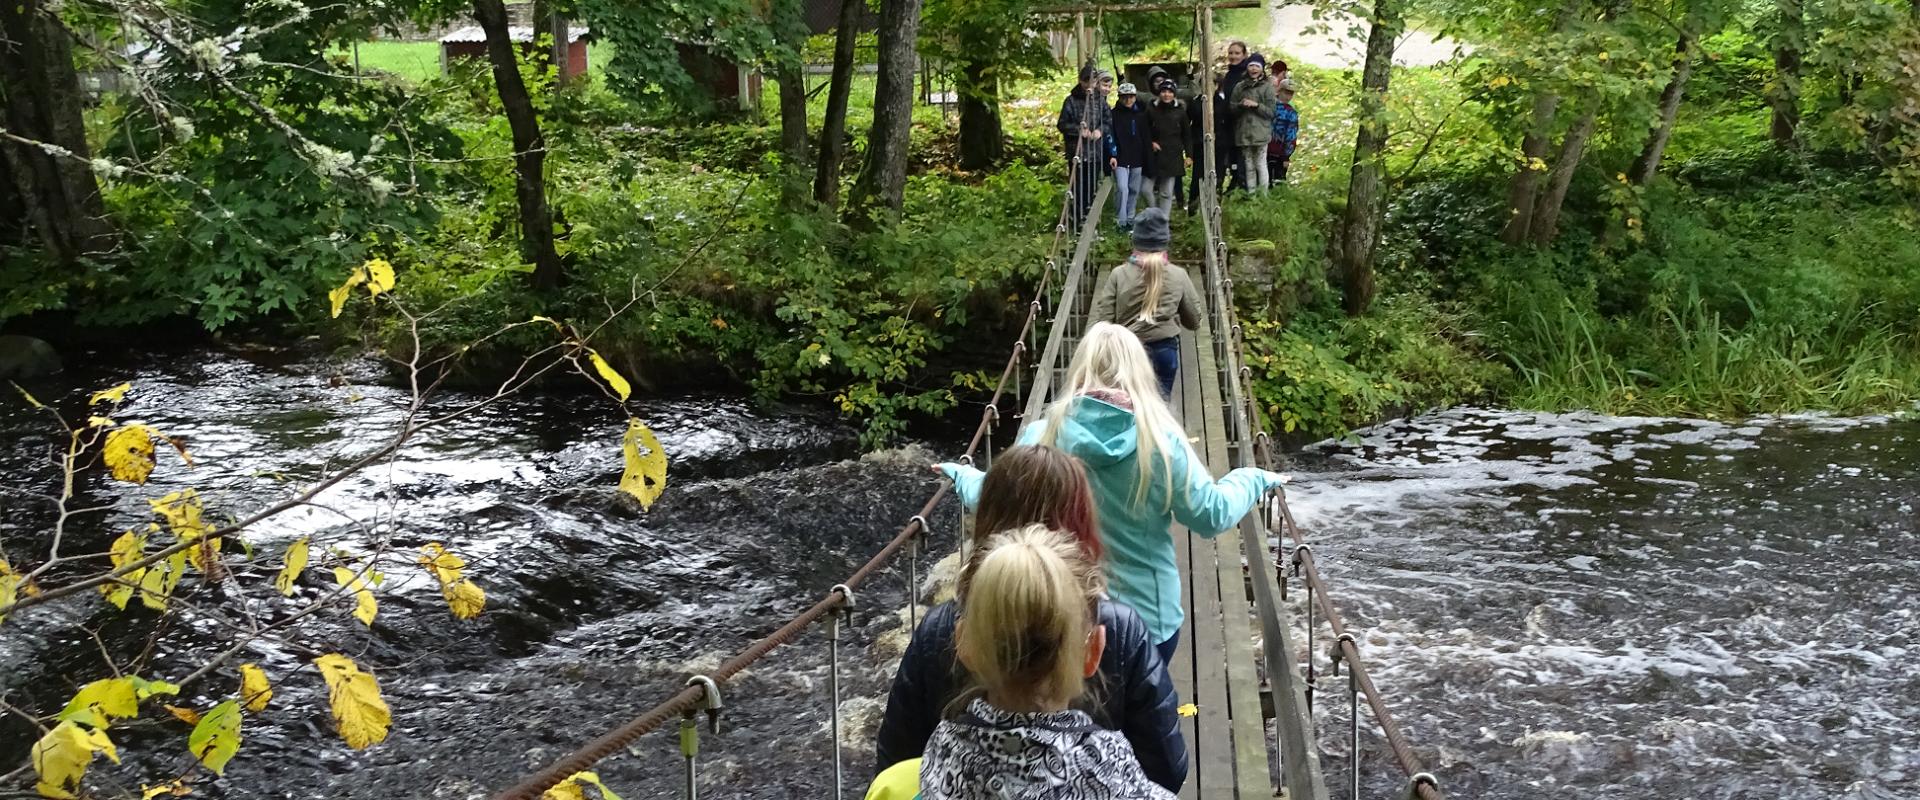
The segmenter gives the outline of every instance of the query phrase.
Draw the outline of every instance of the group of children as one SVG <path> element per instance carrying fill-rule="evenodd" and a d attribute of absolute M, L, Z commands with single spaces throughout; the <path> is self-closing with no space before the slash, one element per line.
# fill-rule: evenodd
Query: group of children
<path fill-rule="evenodd" d="M 1255 468 L 1239 468 L 1215 481 L 1167 403 L 1178 371 L 1178 334 L 1202 323 L 1192 279 L 1166 259 L 1167 211 L 1155 205 L 1142 212 L 1133 233 L 1135 254 L 1105 277 L 1096 296 L 1089 327 L 1074 353 L 1060 395 L 984 473 L 967 464 L 938 464 L 974 518 L 962 552 L 956 599 L 932 609 L 916 630 L 896 674 L 876 743 L 877 777 L 868 800 L 1169 800 L 1187 779 L 1188 761 L 1168 666 L 1185 616 L 1171 526 L 1176 522 L 1205 537 L 1229 529 L 1286 477 Z"/>
<path fill-rule="evenodd" d="M 1077 224 L 1089 211 L 1100 174 L 1114 174 L 1117 223 L 1122 231 L 1133 228 L 1136 206 L 1157 207 L 1170 213 L 1186 182 L 1186 209 L 1196 203 L 1204 173 L 1204 150 L 1203 113 L 1195 85 L 1181 86 L 1159 66 L 1148 71 L 1148 99 L 1143 100 L 1134 82 L 1119 83 L 1116 101 L 1109 107 L 1106 99 L 1115 93 L 1112 74 L 1089 65 L 1080 70 L 1079 82 L 1064 99 L 1057 123 L 1073 175 L 1073 219 Z M 1245 43 L 1235 41 L 1227 47 L 1227 66 L 1208 101 L 1213 104 L 1215 129 L 1215 173 L 1226 191 L 1265 192 L 1274 181 L 1284 181 L 1299 138 L 1299 114 L 1292 104 L 1295 88 L 1284 62 L 1275 63 L 1271 72 L 1263 55 L 1249 53 Z M 1183 181 L 1191 167 L 1191 181 Z"/>

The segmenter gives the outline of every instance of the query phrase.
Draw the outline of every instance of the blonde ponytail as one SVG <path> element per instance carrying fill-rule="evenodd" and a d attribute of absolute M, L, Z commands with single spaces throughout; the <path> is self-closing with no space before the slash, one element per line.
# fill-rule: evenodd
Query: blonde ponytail
<path fill-rule="evenodd" d="M 1149 326 L 1157 323 L 1157 309 L 1162 295 L 1164 278 L 1169 262 L 1166 252 L 1135 253 L 1131 260 L 1143 271 L 1144 295 L 1138 321 Z"/>
<path fill-rule="evenodd" d="M 956 635 L 956 653 L 976 682 L 990 694 L 1047 707 L 1064 706 L 1082 695 L 1089 637 L 1095 625 L 1100 571 L 1086 560 L 1072 539 L 1037 524 L 995 536 L 974 571 Z"/>

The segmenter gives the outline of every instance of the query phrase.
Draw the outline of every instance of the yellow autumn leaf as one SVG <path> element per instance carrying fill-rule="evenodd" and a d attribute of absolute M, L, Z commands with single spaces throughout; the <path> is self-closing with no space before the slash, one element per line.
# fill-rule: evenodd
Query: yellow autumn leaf
<path fill-rule="evenodd" d="M 132 530 L 128 530 L 111 545 L 109 554 L 112 565 L 115 569 L 136 561 L 143 557 L 146 538 Z M 100 587 L 108 602 L 119 609 L 124 610 L 136 587 L 141 583 L 145 569 L 133 571 L 121 576 L 116 582 L 104 584 Z"/>
<path fill-rule="evenodd" d="M 377 296 L 385 292 L 392 290 L 395 284 L 395 276 L 393 268 L 390 263 L 383 259 L 376 258 L 365 262 L 362 268 L 367 276 L 367 285 L 371 296 Z"/>
<path fill-rule="evenodd" d="M 636 418 L 630 418 L 629 427 L 623 438 L 624 469 L 618 489 L 636 498 L 645 510 L 663 494 L 666 483 L 667 458 L 654 433 Z"/>
<path fill-rule="evenodd" d="M 447 550 L 441 543 L 431 542 L 421 548 L 424 554 L 418 561 L 424 567 L 443 585 L 460 580 L 465 566 L 464 560 Z"/>
<path fill-rule="evenodd" d="M 351 285 L 343 285 L 329 291 L 328 297 L 331 303 L 331 318 L 337 318 L 341 315 L 345 304 L 350 295 Z"/>
<path fill-rule="evenodd" d="M 174 553 L 165 561 L 152 565 L 144 570 L 140 584 L 139 595 L 144 605 L 153 610 L 164 611 L 167 606 L 167 600 L 171 595 L 185 571 L 188 557 L 185 551 Z"/>
<path fill-rule="evenodd" d="M 155 460 L 153 438 L 157 433 L 147 425 L 124 425 L 114 430 L 106 437 L 103 458 L 113 477 L 118 480 L 144 485 L 154 468 Z"/>
<path fill-rule="evenodd" d="M 362 578 L 352 570 L 345 567 L 334 567 L 334 575 L 337 582 L 356 595 L 356 607 L 353 616 L 364 624 L 370 627 L 377 614 L 377 600 Z"/>
<path fill-rule="evenodd" d="M 552 325 L 556 331 L 564 331 L 560 322 L 552 318 L 541 315 L 535 315 L 530 318 L 528 322 L 542 322 Z"/>
<path fill-rule="evenodd" d="M 22 580 L 21 576 L 15 572 L 4 558 L 0 556 L 0 607 L 10 606 L 17 600 L 18 588 Z M 0 623 L 4 622 L 5 614 L 0 614 Z"/>
<path fill-rule="evenodd" d="M 329 298 L 332 304 L 332 317 L 336 318 L 340 316 L 346 301 L 350 296 L 352 288 L 368 281 L 367 269 L 363 266 L 355 269 L 346 282 L 329 292 Z"/>
<path fill-rule="evenodd" d="M 119 677 L 94 681 L 82 687 L 69 702 L 58 716 L 59 720 L 86 722 L 91 728 L 102 729 L 109 727 L 109 718 L 132 718 L 138 714 L 138 700 L 133 678 Z"/>
<path fill-rule="evenodd" d="M 446 599 L 454 616 L 459 619 L 471 619 L 479 615 L 484 608 L 486 599 L 484 591 L 470 580 L 459 580 L 443 586 L 443 595 Z"/>
<path fill-rule="evenodd" d="M 149 681 L 134 675 L 131 679 L 135 688 L 136 699 L 142 702 L 154 696 L 161 695 L 168 695 L 177 696 L 181 688 L 176 684 L 158 680 Z"/>
<path fill-rule="evenodd" d="M 93 393 L 89 400 L 89 405 L 96 405 L 103 402 L 117 403 L 122 402 L 126 393 L 131 389 L 131 384 L 126 381 L 116 386 Z"/>
<path fill-rule="evenodd" d="M 598 790 L 602 800 L 622 800 L 619 796 L 607 787 L 596 773 L 591 771 L 581 771 L 573 774 L 541 795 L 541 800 L 588 800 L 583 788 L 587 785 L 592 785 Z"/>
<path fill-rule="evenodd" d="M 292 596 L 294 584 L 304 570 L 308 562 L 310 546 L 310 538 L 303 537 L 290 544 L 284 555 L 284 566 L 276 576 L 274 583 L 276 589 L 285 596 Z"/>
<path fill-rule="evenodd" d="M 239 666 L 241 677 L 240 697 L 247 710 L 258 713 L 266 708 L 273 695 L 268 679 L 263 669 L 254 663 L 246 663 Z"/>
<path fill-rule="evenodd" d="M 31 751 L 31 763 L 38 777 L 35 789 L 44 797 L 69 799 L 75 798 L 82 779 L 95 754 L 104 752 L 113 763 L 119 762 L 116 748 L 103 731 L 86 731 L 72 721 L 62 721 L 36 742 Z"/>
<path fill-rule="evenodd" d="M 631 389 L 628 381 L 616 371 L 612 367 L 601 355 L 589 348 L 588 352 L 589 358 L 595 370 L 599 375 L 613 390 L 620 401 L 624 402 L 629 398 Z"/>
<path fill-rule="evenodd" d="M 196 491 L 192 489 L 185 489 L 148 502 L 151 508 L 165 519 L 170 529 L 183 541 L 195 541 L 212 530 L 203 520 L 204 507 Z M 204 573 L 213 571 L 208 558 L 217 558 L 221 545 L 221 539 L 212 539 L 186 551 L 189 563 Z"/>
<path fill-rule="evenodd" d="M 156 785 L 143 785 L 141 796 L 142 800 L 152 800 L 163 795 L 184 796 L 191 794 L 192 790 L 186 783 L 184 779 L 176 779 L 168 783 Z"/>
<path fill-rule="evenodd" d="M 1192 717 L 1197 716 L 1198 708 L 1196 704 L 1188 703 L 1178 707 L 1177 712 L 1181 717 Z"/>
<path fill-rule="evenodd" d="M 331 711 L 337 730 L 349 746 L 355 749 L 364 749 L 385 740 L 391 723 L 390 710 L 380 695 L 378 685 L 373 675 L 361 671 L 351 659 L 337 654 L 327 654 L 314 659 L 329 688 Z"/>
<path fill-rule="evenodd" d="M 223 775 L 225 766 L 239 748 L 241 716 L 239 702 L 231 699 L 220 703 L 204 714 L 189 736 L 188 742 L 189 750 L 201 764 L 218 775 Z"/>
<path fill-rule="evenodd" d="M 162 708 L 177 719 L 190 725 L 196 725 L 202 720 L 202 714 L 190 708 L 168 704 L 163 704 Z"/>

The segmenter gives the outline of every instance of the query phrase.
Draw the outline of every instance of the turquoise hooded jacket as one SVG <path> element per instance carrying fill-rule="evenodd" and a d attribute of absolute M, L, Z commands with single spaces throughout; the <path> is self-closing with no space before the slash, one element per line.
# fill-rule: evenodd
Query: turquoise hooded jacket
<path fill-rule="evenodd" d="M 1156 642 L 1163 642 L 1177 634 L 1184 620 L 1184 607 L 1171 527 L 1176 521 L 1208 539 L 1236 525 L 1274 482 L 1269 473 L 1255 468 L 1240 468 L 1215 481 L 1178 431 L 1168 432 L 1164 448 L 1171 458 L 1171 496 L 1160 459 L 1151 459 L 1145 502 L 1134 502 L 1139 483 L 1138 435 L 1133 412 L 1089 396 L 1075 399 L 1055 446 L 1080 460 L 1087 469 L 1097 511 L 1111 597 L 1131 606 L 1144 618 Z M 954 482 L 957 495 L 966 509 L 976 508 L 984 473 L 968 465 L 944 464 L 940 467 Z M 1020 433 L 1018 444 L 1044 444 L 1045 419 L 1036 419 Z"/>

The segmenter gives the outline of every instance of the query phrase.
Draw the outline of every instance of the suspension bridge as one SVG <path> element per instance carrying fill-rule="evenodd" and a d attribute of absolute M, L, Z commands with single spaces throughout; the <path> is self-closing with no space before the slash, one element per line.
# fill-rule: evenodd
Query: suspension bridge
<path fill-rule="evenodd" d="M 1188 607 L 1177 651 L 1169 669 L 1179 695 L 1196 713 L 1181 720 L 1191 768 L 1180 798 L 1326 800 L 1331 794 L 1319 743 L 1323 737 L 1344 737 L 1346 756 L 1339 782 L 1344 798 L 1362 797 L 1362 776 L 1367 744 L 1383 744 L 1388 765 L 1407 798 L 1441 800 L 1440 786 L 1414 756 L 1384 697 L 1367 672 L 1358 637 L 1347 629 L 1304 532 L 1295 524 L 1282 492 L 1275 491 L 1235 529 L 1207 539 L 1177 526 L 1173 532 Z M 848 784 L 840 715 L 841 628 L 863 582 L 903 560 L 908 586 L 919 587 L 920 561 L 933 534 L 927 520 L 951 489 L 941 486 L 884 547 L 802 613 L 705 674 L 694 675 L 662 701 L 496 795 L 496 800 L 531 800 L 632 745 L 644 735 L 677 722 L 686 800 L 699 796 L 698 749 L 703 714 L 710 734 L 717 736 L 727 682 L 814 625 L 825 625 L 830 653 L 829 697 L 834 765 L 833 800 L 862 795 L 865 786 Z M 1212 103 L 1202 103 L 1202 159 L 1207 165 L 1193 224 L 1200 225 L 1199 252 L 1173 252 L 1174 262 L 1199 273 L 1207 323 L 1181 337 L 1181 377 L 1171 401 L 1198 453 L 1215 475 L 1240 466 L 1278 467 L 1269 436 L 1260 428 L 1232 292 L 1213 167 L 1214 126 Z M 960 460 L 990 465 L 995 431 L 1038 418 L 1061 384 L 1072 352 L 1086 326 L 1099 267 L 1090 263 L 1111 181 L 1099 184 L 1086 219 L 1072 226 L 1075 179 L 1098 166 L 1075 157 L 1069 167 L 1067 186 L 1041 279 L 993 393 Z M 1198 52 L 1212 53 L 1212 7 L 1204 3 L 1176 8 L 1194 8 Z M 1210 69 L 1195 70 L 1202 99 L 1213 94 Z M 1304 593 L 1297 620 L 1289 589 Z M 1314 702 L 1332 705 L 1317 723 Z M 1099 10 L 1145 10 L 1149 7 L 1104 6 Z"/>

